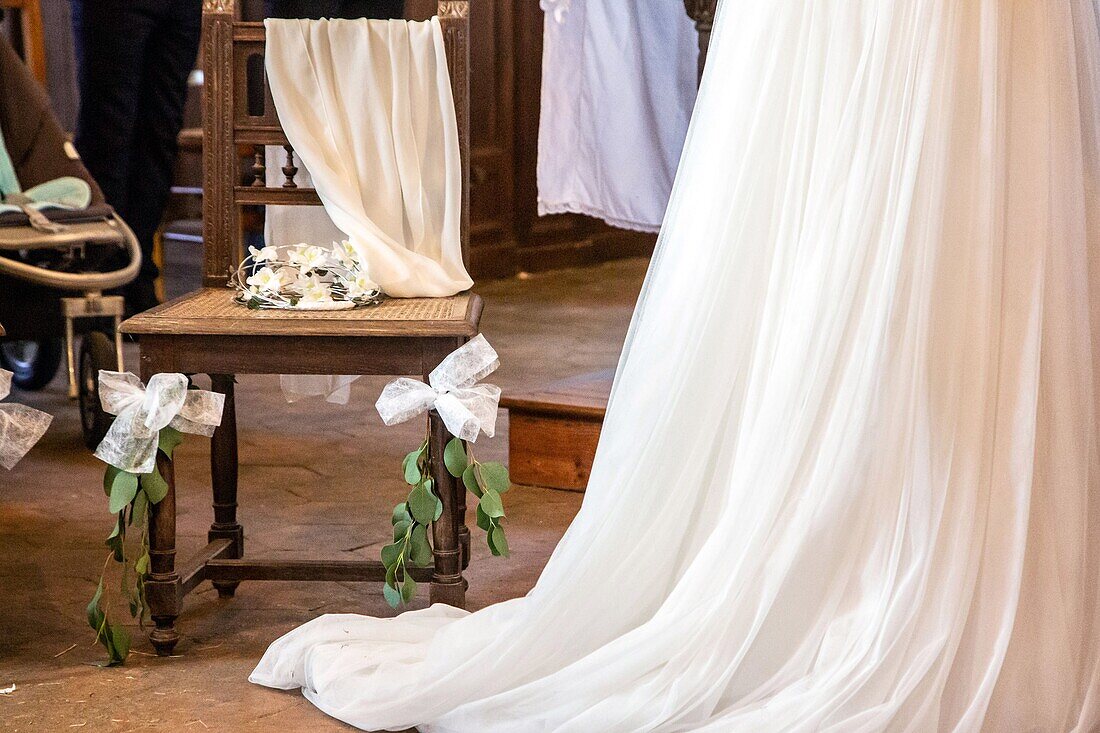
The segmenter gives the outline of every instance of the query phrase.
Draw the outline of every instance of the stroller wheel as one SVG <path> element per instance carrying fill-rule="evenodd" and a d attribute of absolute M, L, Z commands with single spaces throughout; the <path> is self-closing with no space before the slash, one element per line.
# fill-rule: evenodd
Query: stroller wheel
<path fill-rule="evenodd" d="M 12 382 L 21 389 L 31 391 L 40 390 L 50 383 L 58 371 L 62 357 L 63 348 L 61 339 L 45 339 L 36 341 L 30 340 L 11 340 L 0 343 L 0 365 L 13 373 Z"/>
<path fill-rule="evenodd" d="M 79 405 L 84 444 L 93 451 L 100 443 L 110 427 L 113 417 L 102 410 L 98 388 L 98 377 L 100 369 L 113 370 L 117 368 L 115 348 L 112 340 L 102 332 L 92 331 L 84 336 L 81 344 L 79 362 Z"/>

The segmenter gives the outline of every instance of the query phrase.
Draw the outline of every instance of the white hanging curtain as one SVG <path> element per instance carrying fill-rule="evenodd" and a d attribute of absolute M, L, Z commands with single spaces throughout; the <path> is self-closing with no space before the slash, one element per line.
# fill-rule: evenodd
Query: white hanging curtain
<path fill-rule="evenodd" d="M 597 217 L 615 226 L 642 231 L 658 231 L 664 217 L 696 94 L 698 38 L 681 0 L 651 0 L 627 3 L 620 0 L 541 0 L 546 11 L 542 83 L 542 106 L 539 137 L 538 180 L 539 214 L 579 213 Z"/>

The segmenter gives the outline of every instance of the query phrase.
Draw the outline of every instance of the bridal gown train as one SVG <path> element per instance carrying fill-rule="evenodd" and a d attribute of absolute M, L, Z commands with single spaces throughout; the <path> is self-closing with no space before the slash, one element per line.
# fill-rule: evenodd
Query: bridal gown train
<path fill-rule="evenodd" d="M 1100 43 L 1095 6 L 1086 0 L 723 0 L 710 60 L 666 222 L 625 346 L 584 504 L 530 594 L 470 614 L 439 605 L 388 619 L 329 614 L 273 642 L 251 678 L 262 685 L 303 690 L 321 710 L 365 729 L 421 728 L 432 733 L 703 731 L 1094 731 L 1100 729 L 1100 452 L 1098 448 L 1100 285 L 1098 106 Z"/>

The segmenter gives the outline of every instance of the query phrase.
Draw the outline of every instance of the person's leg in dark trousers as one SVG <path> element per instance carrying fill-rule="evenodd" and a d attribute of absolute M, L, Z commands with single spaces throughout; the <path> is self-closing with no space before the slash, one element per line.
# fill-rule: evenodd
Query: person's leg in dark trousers
<path fill-rule="evenodd" d="M 144 0 L 90 0 L 83 4 L 81 15 L 81 38 L 82 58 L 80 79 L 81 103 L 77 126 L 76 145 L 84 163 L 103 191 L 106 199 L 125 219 L 133 159 L 134 131 L 145 67 L 146 50 L 158 20 L 151 3 Z"/>
<path fill-rule="evenodd" d="M 141 243 L 145 258 L 138 279 L 126 289 L 127 299 L 136 310 L 144 310 L 156 304 L 154 283 L 159 273 L 151 258 L 155 234 L 161 223 L 170 193 L 178 149 L 178 136 L 182 126 L 188 76 L 195 67 L 201 30 L 201 0 L 167 0 L 164 11 L 149 40 L 133 138 L 133 161 L 129 173 L 126 218 Z"/>
<path fill-rule="evenodd" d="M 76 145 L 88 169 L 103 189 L 107 201 L 134 230 L 143 251 L 143 266 L 136 281 L 124 289 L 130 311 L 136 312 L 155 305 L 154 281 L 159 273 L 152 260 L 153 238 L 161 219 L 170 188 L 187 79 L 196 59 L 201 21 L 201 0 L 85 0 L 82 9 L 82 42 L 81 106 Z"/>
<path fill-rule="evenodd" d="M 74 42 L 74 58 L 76 66 L 77 82 L 79 86 L 82 75 L 83 45 L 82 19 L 83 13 L 83 0 L 70 0 L 70 17 L 72 25 L 72 30 Z"/>

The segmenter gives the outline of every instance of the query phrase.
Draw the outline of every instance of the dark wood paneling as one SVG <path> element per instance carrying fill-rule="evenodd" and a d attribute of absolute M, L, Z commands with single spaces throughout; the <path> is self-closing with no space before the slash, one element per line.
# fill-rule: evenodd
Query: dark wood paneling
<path fill-rule="evenodd" d="M 514 173 L 513 122 L 513 80 L 515 55 L 513 51 L 513 5 L 517 0 L 480 0 L 472 4 L 471 31 L 471 67 L 473 83 L 471 102 L 472 180 L 471 203 L 471 245 L 473 249 L 488 248 L 494 255 L 478 264 L 480 268 L 497 270 L 478 274 L 510 274 L 515 271 L 514 257 L 507 247 L 500 246 L 513 239 L 513 177 Z"/>

